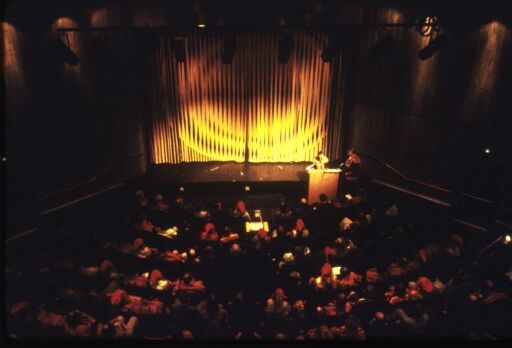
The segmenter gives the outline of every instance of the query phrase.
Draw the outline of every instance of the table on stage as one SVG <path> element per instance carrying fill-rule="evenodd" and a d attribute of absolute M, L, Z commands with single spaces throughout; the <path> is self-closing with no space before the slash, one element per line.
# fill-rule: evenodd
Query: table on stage
<path fill-rule="evenodd" d="M 308 204 L 312 204 L 319 201 L 319 196 L 323 193 L 327 195 L 329 201 L 335 200 L 337 196 L 339 177 L 341 170 L 339 169 L 328 169 L 324 170 L 314 169 L 307 170 L 308 174 Z"/>

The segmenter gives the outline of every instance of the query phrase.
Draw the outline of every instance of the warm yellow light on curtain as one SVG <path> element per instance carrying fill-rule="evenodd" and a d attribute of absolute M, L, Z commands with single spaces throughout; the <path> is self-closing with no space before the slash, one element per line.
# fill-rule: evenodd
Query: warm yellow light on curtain
<path fill-rule="evenodd" d="M 275 34 L 259 34 L 237 35 L 237 51 L 231 64 L 222 64 L 221 54 L 224 37 L 190 37 L 184 39 L 186 55 L 185 63 L 178 63 L 174 58 L 169 38 L 162 39 L 157 54 L 154 75 L 158 82 L 154 92 L 154 103 L 152 131 L 152 162 L 157 163 L 174 163 L 196 161 L 244 161 L 246 156 L 252 162 L 310 161 L 319 149 L 325 149 L 331 74 L 330 65 L 322 62 L 320 55 L 326 41 L 325 37 L 306 34 L 295 35 L 295 45 L 288 64 L 278 64 L 277 54 L 279 37 Z"/>

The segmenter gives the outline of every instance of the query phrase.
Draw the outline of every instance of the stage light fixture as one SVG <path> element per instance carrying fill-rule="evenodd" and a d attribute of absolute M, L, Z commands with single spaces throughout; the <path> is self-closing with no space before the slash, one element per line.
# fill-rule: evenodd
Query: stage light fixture
<path fill-rule="evenodd" d="M 197 27 L 200 28 L 204 28 L 206 27 L 206 23 L 204 14 L 200 13 L 198 15 Z"/>
<path fill-rule="evenodd" d="M 172 48 L 175 58 L 178 63 L 183 63 L 185 60 L 185 47 L 184 42 L 182 38 L 176 38 L 172 40 L 171 44 Z"/>
<path fill-rule="evenodd" d="M 422 36 L 424 37 L 428 37 L 432 36 L 440 30 L 437 17 L 434 15 L 428 15 L 421 20 L 417 23 L 415 28 L 418 33 Z"/>
<path fill-rule="evenodd" d="M 236 49 L 237 43 L 235 34 L 228 34 L 228 35 L 225 40 L 223 49 L 222 54 L 222 60 L 223 64 L 231 64 L 236 51 Z"/>
<path fill-rule="evenodd" d="M 439 50 L 441 46 L 445 44 L 446 40 L 446 36 L 440 34 L 431 40 L 424 48 L 419 51 L 418 52 L 418 56 L 421 60 L 425 60 L 429 58 L 433 55 Z"/>
<path fill-rule="evenodd" d="M 185 189 L 182 185 L 180 188 L 179 186 L 179 190 L 180 192 L 184 192 L 185 190 Z"/>
<path fill-rule="evenodd" d="M 491 153 L 491 149 L 490 148 L 486 148 L 485 147 L 484 152 L 486 155 L 490 155 Z"/>
<path fill-rule="evenodd" d="M 288 34 L 286 34 L 281 38 L 279 42 L 278 59 L 279 64 L 287 64 L 290 57 L 294 42 L 292 36 Z"/>
<path fill-rule="evenodd" d="M 73 66 L 75 66 L 80 62 L 80 58 L 70 49 L 69 44 L 69 40 L 67 35 L 68 34 L 64 35 L 64 39 L 60 38 L 55 41 L 55 48 L 58 55 L 61 56 L 64 61 L 69 64 Z"/>
<path fill-rule="evenodd" d="M 246 192 L 250 191 L 251 187 L 250 189 L 250 186 L 245 186 L 245 188 L 244 188 Z"/>
<path fill-rule="evenodd" d="M 504 243 L 508 245 L 512 241 L 512 237 L 510 235 L 506 235 L 504 238 Z"/>

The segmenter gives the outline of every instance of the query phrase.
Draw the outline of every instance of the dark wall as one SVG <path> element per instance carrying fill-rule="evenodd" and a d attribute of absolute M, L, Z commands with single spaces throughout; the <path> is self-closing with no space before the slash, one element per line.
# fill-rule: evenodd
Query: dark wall
<path fill-rule="evenodd" d="M 133 36 L 119 31 L 101 34 L 89 32 L 69 33 L 67 39 L 72 49 L 79 57 L 79 63 L 73 66 L 66 61 L 66 57 L 55 45 L 57 41 L 56 27 L 79 27 L 120 25 L 129 18 L 120 6 L 101 7 L 99 2 L 14 1 L 7 4 L 3 25 L 4 49 L 6 128 L 6 200 L 8 230 L 17 232 L 24 228 L 33 226 L 41 203 L 38 198 L 86 181 L 118 161 L 120 165 L 105 174 L 112 181 L 127 179 L 144 173 L 146 168 L 145 155 L 123 161 L 127 157 L 145 152 L 144 141 L 145 93 L 144 54 L 139 54 L 141 46 Z"/>
<path fill-rule="evenodd" d="M 492 199 L 499 199 L 510 202 L 510 179 L 511 175 L 510 156 L 512 128 L 510 113 L 512 105 L 512 30 L 497 13 L 489 15 L 466 17 L 472 23 L 464 23 L 451 18 L 445 19 L 446 24 L 441 31 L 447 38 L 447 42 L 431 58 L 421 61 L 416 53 L 427 44 L 427 39 L 422 38 L 412 27 L 398 27 L 389 29 L 377 28 L 360 30 L 358 39 L 352 48 L 357 52 L 354 65 L 353 96 L 348 113 L 347 143 L 363 152 L 387 162 L 408 176 L 454 190 Z M 413 13 L 401 7 L 389 5 L 367 11 L 382 21 L 403 22 L 413 20 Z M 384 176 L 382 166 L 370 164 L 366 166 L 369 176 Z M 483 154 L 486 147 L 491 149 L 491 155 Z"/>

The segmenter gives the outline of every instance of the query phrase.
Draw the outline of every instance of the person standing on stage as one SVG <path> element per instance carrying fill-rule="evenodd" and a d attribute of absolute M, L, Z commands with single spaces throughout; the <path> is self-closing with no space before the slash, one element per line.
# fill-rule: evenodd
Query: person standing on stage
<path fill-rule="evenodd" d="M 361 160 L 358 155 L 356 151 L 352 148 L 350 148 L 347 153 L 348 156 L 344 163 L 344 165 L 347 169 L 346 176 L 356 177 L 358 174 L 361 163 Z"/>
<path fill-rule="evenodd" d="M 324 170 L 326 169 L 326 165 L 329 161 L 329 158 L 322 153 L 324 152 L 320 150 L 316 156 L 311 167 L 313 169 Z"/>

